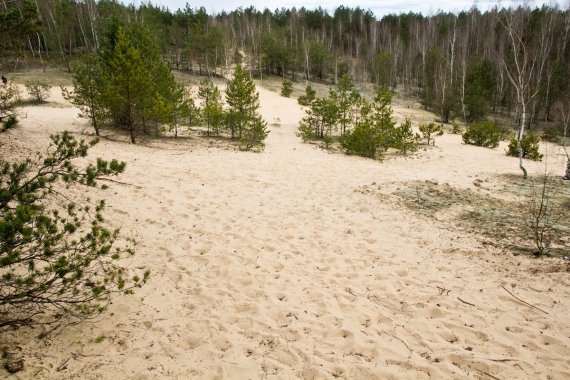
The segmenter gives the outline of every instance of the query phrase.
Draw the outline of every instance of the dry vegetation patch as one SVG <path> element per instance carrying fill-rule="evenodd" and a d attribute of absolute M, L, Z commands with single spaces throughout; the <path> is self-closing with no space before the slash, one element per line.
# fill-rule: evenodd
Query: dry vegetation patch
<path fill-rule="evenodd" d="M 529 207 L 530 199 L 540 191 L 541 178 L 535 177 L 525 180 L 515 176 L 501 176 L 498 193 L 478 192 L 472 189 L 460 189 L 447 184 L 443 184 L 433 181 L 412 181 L 403 183 L 400 187 L 389 194 L 382 193 L 373 186 L 365 186 L 357 191 L 364 193 L 373 194 L 384 200 L 393 200 L 425 218 L 431 219 L 445 227 L 475 235 L 484 244 L 507 250 L 517 254 L 531 254 L 536 251 L 531 226 L 533 216 Z M 560 179 L 551 177 L 551 185 L 555 190 L 547 201 L 553 208 L 551 243 L 548 254 L 555 257 L 570 257 L 570 219 L 567 215 L 570 205 L 570 185 Z M 474 185 L 482 187 L 483 180 L 475 180 Z"/>

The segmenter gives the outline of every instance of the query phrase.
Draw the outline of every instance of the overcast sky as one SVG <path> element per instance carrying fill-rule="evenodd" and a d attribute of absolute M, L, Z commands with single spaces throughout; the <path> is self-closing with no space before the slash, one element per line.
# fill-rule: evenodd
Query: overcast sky
<path fill-rule="evenodd" d="M 448 0 L 362 0 L 358 2 L 350 2 L 339 0 L 282 0 L 278 1 L 268 0 L 123 0 L 123 2 L 137 5 L 150 2 L 156 5 L 166 6 L 172 11 L 184 8 L 187 2 L 192 8 L 204 6 L 209 13 L 216 13 L 223 10 L 230 11 L 240 7 L 253 6 L 260 10 L 267 8 L 271 10 L 282 7 L 289 8 L 294 6 L 298 8 L 303 7 L 313 9 L 320 6 L 329 11 L 333 10 L 340 5 L 352 7 L 360 6 L 362 8 L 371 10 L 379 17 L 391 13 L 420 12 L 425 15 L 436 13 L 440 10 L 455 12 L 470 9 L 475 3 L 482 12 L 498 4 L 506 7 L 523 3 L 533 6 L 540 6 L 544 4 L 557 4 L 561 7 L 567 8 L 570 0 L 559 0 L 555 1 L 545 0 L 505 0 L 501 1 L 481 0 L 460 0 L 456 1 Z"/>

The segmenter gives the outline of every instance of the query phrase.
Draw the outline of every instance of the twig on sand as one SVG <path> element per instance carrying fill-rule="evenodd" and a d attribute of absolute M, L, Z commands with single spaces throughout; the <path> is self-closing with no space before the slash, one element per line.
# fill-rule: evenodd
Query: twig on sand
<path fill-rule="evenodd" d="M 549 313 L 542 309 L 527 302 L 523 300 L 516 296 L 511 292 L 503 286 L 500 287 L 504 289 L 504 290 L 517 300 L 528 306 L 538 310 L 548 315 Z"/>
<path fill-rule="evenodd" d="M 500 380 L 500 379 L 484 371 L 478 369 L 474 367 L 473 367 L 475 370 L 490 377 L 491 378 L 496 380 Z"/>
<path fill-rule="evenodd" d="M 380 330 L 384 333 L 398 340 L 403 343 L 408 350 L 409 350 L 411 354 L 413 351 L 404 340 L 384 330 Z M 378 333 L 380 336 L 379 332 Z"/>
<path fill-rule="evenodd" d="M 490 359 L 486 359 L 494 362 L 503 362 L 518 361 L 517 359 L 507 359 L 509 358 L 501 359 L 492 359 L 488 358 Z"/>
<path fill-rule="evenodd" d="M 131 186 L 141 189 L 143 188 L 139 186 L 123 182 L 108 178 L 102 177 L 98 177 L 97 180 L 113 182 L 114 183 L 120 184 L 128 186 Z"/>
<path fill-rule="evenodd" d="M 57 372 L 59 372 L 65 369 L 67 369 L 67 364 L 70 360 L 72 358 L 68 358 L 62 362 L 56 369 Z"/>
<path fill-rule="evenodd" d="M 446 293 L 445 295 L 450 295 L 448 294 L 452 291 L 449 289 L 444 288 L 446 287 L 435 286 L 439 289 L 440 295 L 444 295 L 443 294 Z"/>
<path fill-rule="evenodd" d="M 476 307 L 476 305 L 472 303 L 468 302 L 464 300 L 459 297 L 456 298 L 463 303 L 471 306 Z"/>

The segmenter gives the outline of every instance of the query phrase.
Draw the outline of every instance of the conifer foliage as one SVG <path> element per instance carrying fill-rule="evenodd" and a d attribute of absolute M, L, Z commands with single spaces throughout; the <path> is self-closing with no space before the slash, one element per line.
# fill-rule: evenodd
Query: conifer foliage
<path fill-rule="evenodd" d="M 106 91 L 105 84 L 105 77 L 102 63 L 100 57 L 96 54 L 90 54 L 85 56 L 73 66 L 73 76 L 72 78 L 74 91 L 72 91 L 64 87 L 61 88 L 63 97 L 70 102 L 80 108 L 82 117 L 88 118 L 98 137 L 100 134 L 100 124 L 105 116 L 104 96 Z"/>
<path fill-rule="evenodd" d="M 206 123 L 207 129 L 207 136 L 219 136 L 223 130 L 224 114 L 223 106 L 220 92 L 210 79 L 203 79 L 200 83 L 198 91 L 198 96 L 202 101 L 202 120 Z"/>
<path fill-rule="evenodd" d="M 238 138 L 240 141 L 240 147 L 244 150 L 250 150 L 256 147 L 263 147 L 263 142 L 268 134 L 267 127 L 267 123 L 263 120 L 258 112 L 259 106 L 259 95 L 256 91 L 255 84 L 248 74 L 240 64 L 236 68 L 232 78 L 228 83 L 226 94 L 226 101 L 228 108 L 226 118 L 226 124 L 231 134 L 231 139 Z"/>
<path fill-rule="evenodd" d="M 10 82 L 5 84 L 1 83 L 0 86 L 0 132 L 8 129 L 16 123 L 16 113 L 15 109 L 16 105 L 16 94 L 17 88 Z"/>
<path fill-rule="evenodd" d="M 124 130 L 128 133 L 132 143 L 136 143 L 138 137 L 142 134 L 158 133 L 160 125 L 166 125 L 178 135 L 178 123 L 183 119 L 189 117 L 194 108 L 191 100 L 184 87 L 177 83 L 169 68 L 161 60 L 158 47 L 147 28 L 135 22 L 125 25 L 115 22 L 108 25 L 99 52 L 84 56 L 73 68 L 73 90 L 62 89 L 64 96 L 81 109 L 83 117 L 88 117 L 98 136 L 102 125 Z"/>
<path fill-rule="evenodd" d="M 372 102 L 368 101 L 357 92 L 349 76 L 344 76 L 339 83 L 338 89 L 330 89 L 328 97 L 315 99 L 301 121 L 298 131 L 298 135 L 305 142 L 313 140 L 322 140 L 327 148 L 333 146 L 338 140 L 342 149 L 348 154 L 354 154 L 370 158 L 377 158 L 392 147 L 404 154 L 416 150 L 418 137 L 413 131 L 409 120 L 397 127 L 392 118 L 391 100 L 393 96 L 388 89 L 379 88 Z"/>
<path fill-rule="evenodd" d="M 104 310 L 112 292 L 131 292 L 132 288 L 146 281 L 148 272 L 141 277 L 136 276 L 127 281 L 127 273 L 113 261 L 132 250 L 116 247 L 115 242 L 119 236 L 119 230 L 108 228 L 103 217 L 104 202 L 100 201 L 92 207 L 76 202 L 66 189 L 78 186 L 96 186 L 98 177 L 105 175 L 117 175 L 125 169 L 125 163 L 100 160 L 82 169 L 76 167 L 72 162 L 74 158 L 85 157 L 90 146 L 97 142 L 86 143 L 75 139 L 67 132 L 52 137 L 52 148 L 47 156 L 12 163 L 0 162 L 0 327 L 29 324 L 54 322 L 68 316 L 83 318 L 92 316 Z"/>

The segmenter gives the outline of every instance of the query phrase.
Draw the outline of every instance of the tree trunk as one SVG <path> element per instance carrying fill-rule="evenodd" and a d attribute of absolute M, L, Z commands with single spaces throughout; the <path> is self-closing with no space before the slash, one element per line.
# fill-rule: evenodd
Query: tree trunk
<path fill-rule="evenodd" d="M 521 145 L 521 141 L 524 135 L 524 131 L 526 119 L 526 105 L 523 100 L 522 105 L 522 113 L 521 118 L 520 127 L 517 140 L 517 147 L 519 151 L 519 168 L 522 170 L 523 174 L 523 179 L 527 179 L 528 175 L 527 171 L 523 165 L 523 150 Z"/>

